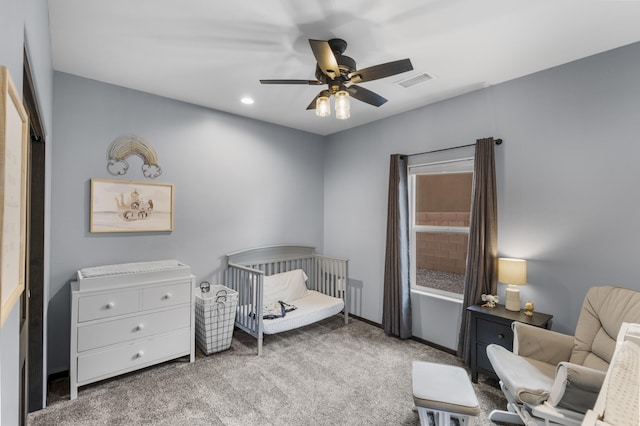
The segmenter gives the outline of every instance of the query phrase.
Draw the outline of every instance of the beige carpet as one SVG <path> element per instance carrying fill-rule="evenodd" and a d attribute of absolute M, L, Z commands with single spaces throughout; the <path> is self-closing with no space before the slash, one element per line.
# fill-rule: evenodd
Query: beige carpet
<path fill-rule="evenodd" d="M 29 415 L 28 425 L 298 425 L 419 425 L 418 414 L 412 411 L 411 364 L 413 359 L 461 366 L 456 357 L 412 340 L 404 341 L 387 337 L 380 328 L 355 319 L 345 327 L 342 316 L 336 316 L 316 324 L 278 335 L 266 336 L 262 357 L 255 356 L 256 341 L 236 329 L 231 349 L 208 356 L 199 353 L 195 362 L 191 364 L 182 359 L 80 388 L 78 398 L 72 402 L 68 398 L 68 380 L 61 380 L 52 384 L 47 408 Z M 499 389 L 480 383 L 474 386 L 483 414 L 473 422 L 477 425 L 490 425 L 486 415 L 493 409 L 506 407 L 506 403 Z"/>

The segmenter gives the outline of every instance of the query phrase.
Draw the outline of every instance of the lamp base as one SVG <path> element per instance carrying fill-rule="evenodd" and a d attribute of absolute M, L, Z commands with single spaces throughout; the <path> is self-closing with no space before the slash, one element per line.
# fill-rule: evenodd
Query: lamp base
<path fill-rule="evenodd" d="M 520 311 L 520 293 L 519 289 L 509 286 L 506 290 L 506 296 L 505 309 L 511 311 Z"/>

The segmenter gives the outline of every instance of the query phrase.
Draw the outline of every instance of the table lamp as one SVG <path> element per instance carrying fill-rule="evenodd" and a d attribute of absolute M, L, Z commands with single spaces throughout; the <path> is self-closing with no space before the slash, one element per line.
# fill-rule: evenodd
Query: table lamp
<path fill-rule="evenodd" d="M 505 308 L 510 311 L 520 311 L 520 291 L 516 286 L 521 285 L 525 285 L 527 280 L 526 273 L 526 260 L 510 258 L 499 258 L 498 265 L 498 281 L 502 283 L 507 284 Z"/>

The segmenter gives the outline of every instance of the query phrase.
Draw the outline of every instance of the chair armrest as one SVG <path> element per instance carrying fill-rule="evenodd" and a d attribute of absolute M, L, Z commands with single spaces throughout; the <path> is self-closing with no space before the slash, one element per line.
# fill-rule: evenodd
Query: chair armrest
<path fill-rule="evenodd" d="M 593 409 L 597 398 L 606 376 L 606 372 L 567 362 L 561 362 L 557 367 L 555 380 L 548 398 L 547 403 L 551 405 L 564 408 L 582 413 L 586 413 L 589 409 Z"/>
<path fill-rule="evenodd" d="M 512 329 L 514 333 L 513 352 L 518 355 L 527 357 L 553 365 L 569 360 L 574 344 L 574 337 L 567 335 L 516 321 L 512 323 Z"/>

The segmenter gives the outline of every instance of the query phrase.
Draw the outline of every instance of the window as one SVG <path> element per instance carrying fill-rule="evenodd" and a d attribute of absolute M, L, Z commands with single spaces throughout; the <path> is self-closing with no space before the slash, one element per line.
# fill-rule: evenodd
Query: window
<path fill-rule="evenodd" d="M 409 165 L 409 185 L 411 244 L 411 276 L 413 288 L 442 295 L 461 299 L 464 289 L 464 281 L 468 244 L 472 186 L 473 182 L 473 157 L 436 159 L 423 159 L 421 164 Z"/>

